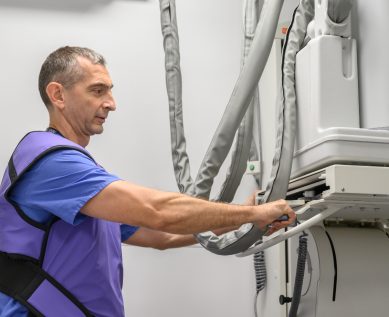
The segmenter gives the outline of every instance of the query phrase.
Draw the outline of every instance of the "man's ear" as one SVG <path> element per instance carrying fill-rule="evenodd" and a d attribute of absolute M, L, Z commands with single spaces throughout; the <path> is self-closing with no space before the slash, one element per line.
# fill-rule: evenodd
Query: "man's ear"
<path fill-rule="evenodd" d="M 63 92 L 64 88 L 60 83 L 56 82 L 50 82 L 46 87 L 46 92 L 49 98 L 52 105 L 61 109 L 63 109 L 64 105 L 64 96 Z"/>

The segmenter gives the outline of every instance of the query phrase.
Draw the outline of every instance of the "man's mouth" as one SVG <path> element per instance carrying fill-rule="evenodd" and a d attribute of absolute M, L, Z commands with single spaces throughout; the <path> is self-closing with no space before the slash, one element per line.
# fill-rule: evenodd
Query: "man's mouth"
<path fill-rule="evenodd" d="M 95 118 L 97 118 L 99 122 L 104 123 L 106 118 L 107 117 L 102 117 L 98 116 Z"/>

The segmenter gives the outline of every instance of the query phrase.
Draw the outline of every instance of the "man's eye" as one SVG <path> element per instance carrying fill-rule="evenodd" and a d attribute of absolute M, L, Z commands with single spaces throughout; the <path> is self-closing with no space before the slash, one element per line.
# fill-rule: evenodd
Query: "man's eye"
<path fill-rule="evenodd" d="M 94 92 L 99 95 L 102 94 L 103 90 L 104 89 L 95 89 Z"/>

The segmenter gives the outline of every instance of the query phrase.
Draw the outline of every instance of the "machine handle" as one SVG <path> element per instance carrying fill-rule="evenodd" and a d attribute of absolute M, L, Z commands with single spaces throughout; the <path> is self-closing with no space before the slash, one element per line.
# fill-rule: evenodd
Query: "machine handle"
<path fill-rule="evenodd" d="M 262 243 L 248 249 L 247 250 L 236 255 L 238 257 L 244 257 L 262 251 L 283 241 L 301 232 L 322 221 L 336 212 L 345 207 L 344 204 L 326 204 L 327 208 L 316 215 L 284 233 L 282 233 L 275 237 L 265 241 Z M 325 200 L 316 200 L 308 203 L 303 207 L 296 212 L 297 216 L 302 214 L 313 208 L 313 206 L 323 202 Z"/>
<path fill-rule="evenodd" d="M 287 215 L 282 215 L 284 216 L 281 216 L 276 220 L 281 222 L 282 221 L 288 221 L 289 220 L 289 216 Z"/>

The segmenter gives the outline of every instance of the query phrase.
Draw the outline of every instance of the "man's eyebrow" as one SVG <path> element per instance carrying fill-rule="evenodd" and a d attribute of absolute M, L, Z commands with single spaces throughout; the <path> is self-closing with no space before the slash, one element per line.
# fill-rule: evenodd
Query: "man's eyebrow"
<path fill-rule="evenodd" d="M 115 86 L 113 84 L 109 85 L 108 85 L 104 83 L 96 83 L 92 84 L 87 88 L 91 89 L 99 87 L 110 89 L 111 89 Z"/>

